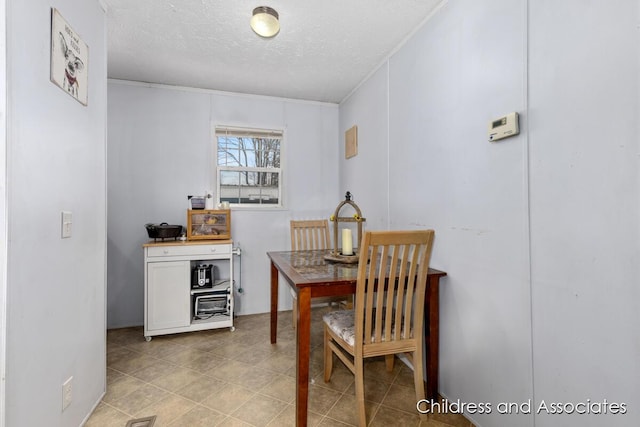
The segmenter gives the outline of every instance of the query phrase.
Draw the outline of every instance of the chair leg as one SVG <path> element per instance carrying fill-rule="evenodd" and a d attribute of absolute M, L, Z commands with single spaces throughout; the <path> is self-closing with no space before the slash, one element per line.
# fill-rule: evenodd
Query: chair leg
<path fill-rule="evenodd" d="M 425 399 L 425 394 L 424 381 L 422 360 L 422 346 L 423 345 L 419 344 L 417 350 L 413 353 L 412 357 L 412 361 L 414 373 L 414 381 L 416 396 L 416 403 L 424 399 Z M 428 419 L 427 414 L 420 414 L 420 418 L 424 420 Z"/>
<path fill-rule="evenodd" d="M 324 331 L 324 381 L 329 382 L 332 372 L 332 368 L 333 356 L 332 351 L 329 345 L 330 336 L 327 330 L 327 326 L 325 324 Z"/>
<path fill-rule="evenodd" d="M 353 303 L 354 299 L 354 297 L 355 296 L 351 295 L 346 299 L 345 309 L 349 310 L 353 309 L 354 305 Z"/>
<path fill-rule="evenodd" d="M 387 372 L 392 372 L 394 367 L 394 363 L 395 355 L 393 354 L 389 354 L 391 355 L 385 355 L 385 364 Z"/>
<path fill-rule="evenodd" d="M 356 357 L 354 361 L 355 375 L 356 402 L 357 408 L 358 423 L 359 427 L 367 427 L 366 418 L 364 396 L 364 360 L 361 356 L 360 358 Z"/>

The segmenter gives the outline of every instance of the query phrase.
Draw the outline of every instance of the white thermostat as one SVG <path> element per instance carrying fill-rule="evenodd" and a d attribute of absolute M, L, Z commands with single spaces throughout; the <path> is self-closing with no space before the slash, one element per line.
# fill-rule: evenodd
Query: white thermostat
<path fill-rule="evenodd" d="M 519 134 L 518 116 L 518 112 L 512 112 L 498 119 L 490 121 L 488 133 L 490 142 L 496 141 L 501 139 Z"/>

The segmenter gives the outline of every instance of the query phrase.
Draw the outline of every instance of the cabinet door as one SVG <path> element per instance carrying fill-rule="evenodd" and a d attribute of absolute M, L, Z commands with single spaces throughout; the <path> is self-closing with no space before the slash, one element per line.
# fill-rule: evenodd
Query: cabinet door
<path fill-rule="evenodd" d="M 170 262 L 153 262 L 147 264 L 148 279 L 146 300 L 147 308 L 147 329 L 154 330 L 190 326 L 190 261 L 172 261 Z"/>

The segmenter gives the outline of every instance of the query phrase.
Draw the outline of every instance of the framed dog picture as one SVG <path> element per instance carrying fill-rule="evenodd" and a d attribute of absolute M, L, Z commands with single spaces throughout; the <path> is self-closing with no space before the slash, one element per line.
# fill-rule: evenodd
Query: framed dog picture
<path fill-rule="evenodd" d="M 50 77 L 51 81 L 77 100 L 83 105 L 87 106 L 88 90 L 88 46 L 81 40 L 79 36 L 69 25 L 60 14 L 57 9 L 51 8 L 51 56 Z"/>

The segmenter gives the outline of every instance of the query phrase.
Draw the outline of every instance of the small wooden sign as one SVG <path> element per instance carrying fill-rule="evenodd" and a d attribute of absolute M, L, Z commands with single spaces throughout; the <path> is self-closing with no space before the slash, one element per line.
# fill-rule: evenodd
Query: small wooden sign
<path fill-rule="evenodd" d="M 345 158 L 348 159 L 357 155 L 357 126 L 355 125 L 349 129 L 345 133 Z"/>

